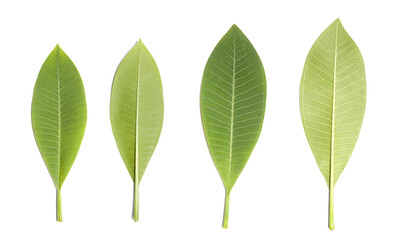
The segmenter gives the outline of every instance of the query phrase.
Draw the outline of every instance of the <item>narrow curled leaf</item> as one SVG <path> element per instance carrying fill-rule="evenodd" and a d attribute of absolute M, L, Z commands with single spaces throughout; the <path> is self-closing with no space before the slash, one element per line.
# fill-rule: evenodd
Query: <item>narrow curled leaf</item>
<path fill-rule="evenodd" d="M 354 149 L 361 127 L 365 109 L 366 99 L 366 85 L 364 65 L 362 56 L 357 46 L 342 26 L 341 22 L 337 18 L 320 36 L 316 41 L 307 56 L 300 87 L 300 109 L 305 133 L 318 165 L 330 189 L 330 219 L 329 227 L 333 230 L 333 189 L 340 175 L 344 169 Z"/>
<path fill-rule="evenodd" d="M 113 133 L 119 150 L 123 160 L 135 184 L 134 220 L 138 221 L 138 186 L 156 146 L 161 132 L 163 120 L 163 94 L 162 85 L 158 68 L 152 56 L 141 40 L 140 40 L 123 59 L 118 68 L 115 75 L 112 88 L 110 110 L 110 115 Z"/>
<path fill-rule="evenodd" d="M 78 152 L 85 130 L 87 116 L 87 112 L 84 88 L 79 72 L 73 63 L 61 48 L 57 45 L 44 62 L 38 75 L 34 90 L 32 104 L 32 123 L 34 134 L 38 147 L 54 183 L 57 190 L 58 221 L 61 221 L 60 196 L 60 190 L 69 172 Z"/>
<path fill-rule="evenodd" d="M 208 60 L 205 68 L 201 88 L 201 115 L 206 139 L 213 160 L 223 182 L 226 192 L 226 199 L 224 217 L 224 228 L 228 227 L 227 222 L 230 192 L 248 160 L 255 146 L 261 131 L 264 115 L 266 99 L 266 83 L 263 65 L 256 51 L 248 39 L 237 26 L 233 25 L 217 45 Z"/>

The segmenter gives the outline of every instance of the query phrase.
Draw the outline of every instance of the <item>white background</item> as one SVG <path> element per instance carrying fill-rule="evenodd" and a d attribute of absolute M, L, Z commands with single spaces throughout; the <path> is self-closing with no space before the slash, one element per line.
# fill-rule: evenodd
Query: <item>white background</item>
<path fill-rule="evenodd" d="M 245 0 L 233 1 L 146 1 L 2 1 L 0 8 L 0 239 L 267 239 L 393 239 L 395 235 L 395 163 L 394 159 L 395 137 L 395 76 L 395 18 L 393 1 L 305 1 L 249 1 Z M 304 134 L 299 112 L 299 85 L 305 58 L 312 45 L 322 31 L 338 17 L 361 50 L 365 62 L 368 92 L 365 118 L 357 145 L 345 170 L 337 183 L 335 194 L 335 231 L 327 229 L 328 189 L 315 161 Z M 200 118 L 199 97 L 201 79 L 207 59 L 217 43 L 233 23 L 237 24 L 250 40 L 261 57 L 266 73 L 268 89 L 266 114 L 261 136 L 249 161 L 231 193 L 229 229 L 224 231 L 221 226 L 224 200 L 224 188 L 207 149 Z M 140 221 L 136 223 L 131 220 L 133 185 L 115 144 L 109 118 L 109 101 L 113 75 L 121 59 L 140 37 L 158 63 L 163 83 L 165 107 L 163 130 L 157 147 L 140 185 Z M 88 120 L 85 135 L 77 158 L 62 188 L 64 223 L 55 222 L 55 189 L 35 143 L 31 127 L 30 109 L 34 84 L 41 65 L 58 42 L 78 68 L 85 86 L 88 109 Z"/>

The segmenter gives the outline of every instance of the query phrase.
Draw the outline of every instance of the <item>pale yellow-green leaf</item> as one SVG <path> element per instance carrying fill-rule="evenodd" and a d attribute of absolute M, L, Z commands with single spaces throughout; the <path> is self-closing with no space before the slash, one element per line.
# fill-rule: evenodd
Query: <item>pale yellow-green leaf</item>
<path fill-rule="evenodd" d="M 156 146 L 158 142 L 162 127 L 164 110 L 163 101 L 163 93 L 161 80 L 158 68 L 152 56 L 141 40 L 129 52 L 121 62 L 116 72 L 113 83 L 111 95 L 110 111 L 110 115 L 113 133 L 120 153 L 125 164 L 135 184 L 134 220 L 138 221 L 138 186 L 149 162 Z"/>
<path fill-rule="evenodd" d="M 340 175 L 344 169 L 354 149 L 361 127 L 365 109 L 366 99 L 366 86 L 364 65 L 362 56 L 357 46 L 345 30 L 338 18 L 320 36 L 316 41 L 307 56 L 300 87 L 300 109 L 305 133 L 318 165 L 330 189 L 332 201 L 329 203 L 333 205 L 333 189 Z"/>

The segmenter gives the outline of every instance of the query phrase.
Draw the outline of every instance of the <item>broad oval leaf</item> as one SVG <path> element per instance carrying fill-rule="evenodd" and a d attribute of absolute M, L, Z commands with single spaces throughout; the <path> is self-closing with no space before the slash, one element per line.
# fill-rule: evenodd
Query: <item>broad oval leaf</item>
<path fill-rule="evenodd" d="M 44 62 L 39 73 L 34 89 L 32 104 L 32 125 L 36 142 L 57 190 L 57 220 L 62 222 L 60 192 L 64 181 L 77 155 L 84 134 L 87 117 L 87 111 L 84 87 L 79 72 L 71 60 L 61 48 L 57 45 Z"/>
<path fill-rule="evenodd" d="M 116 72 L 113 83 L 111 95 L 110 115 L 113 133 L 119 150 L 123 160 L 134 182 L 134 211 L 133 216 L 135 221 L 138 221 L 138 187 L 150 159 L 158 142 L 162 127 L 164 110 L 162 84 L 158 68 L 152 56 L 141 40 L 129 51 L 120 64 Z"/>
<path fill-rule="evenodd" d="M 344 169 L 352 153 L 360 131 L 364 114 L 366 101 L 366 85 L 364 65 L 362 56 L 357 46 L 342 26 L 338 18 L 320 36 L 316 41 L 307 56 L 300 87 L 300 109 L 305 133 L 319 167 L 324 176 L 330 190 L 329 228 L 333 229 L 333 189 L 340 175 Z"/>
<path fill-rule="evenodd" d="M 206 139 L 211 155 L 225 187 L 226 195 L 223 227 L 227 229 L 227 223 L 230 192 L 248 160 L 255 146 L 261 131 L 264 116 L 266 97 L 266 83 L 264 69 L 258 54 L 248 39 L 237 26 L 233 25 L 216 46 L 208 60 L 205 68 L 201 88 L 201 115 Z"/>

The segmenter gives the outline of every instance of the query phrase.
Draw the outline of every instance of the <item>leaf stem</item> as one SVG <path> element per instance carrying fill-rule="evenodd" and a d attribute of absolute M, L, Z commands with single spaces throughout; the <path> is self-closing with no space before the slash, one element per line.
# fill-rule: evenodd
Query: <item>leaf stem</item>
<path fill-rule="evenodd" d="M 223 219 L 223 228 L 226 229 L 228 228 L 229 209 L 229 198 L 230 192 L 226 191 L 225 196 L 225 205 Z"/>
<path fill-rule="evenodd" d="M 329 229 L 334 230 L 334 186 L 330 186 L 329 191 L 329 221 L 328 225 Z"/>
<path fill-rule="evenodd" d="M 133 211 L 133 219 L 136 223 L 139 219 L 139 184 L 138 180 L 135 180 L 134 183 L 134 194 Z"/>
<path fill-rule="evenodd" d="M 61 190 L 59 190 L 61 189 L 57 190 L 56 197 L 56 218 L 57 222 L 61 222 L 63 221 L 62 216 L 62 212 L 61 195 Z"/>

